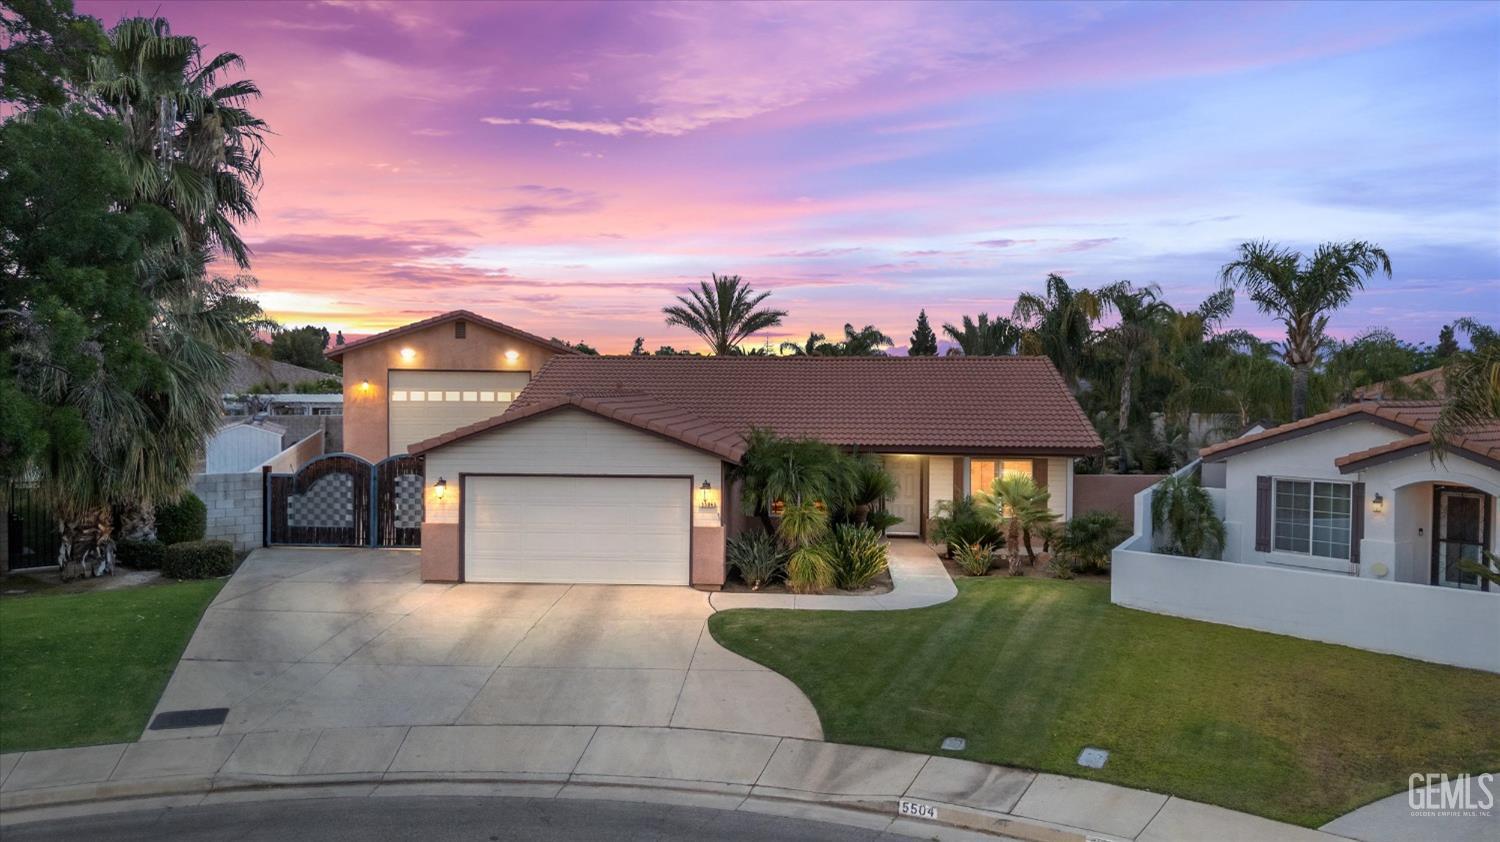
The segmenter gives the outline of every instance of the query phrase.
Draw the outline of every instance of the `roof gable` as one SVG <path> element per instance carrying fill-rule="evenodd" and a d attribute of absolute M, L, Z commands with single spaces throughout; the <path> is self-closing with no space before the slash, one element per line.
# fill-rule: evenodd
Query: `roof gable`
<path fill-rule="evenodd" d="M 338 360 L 348 351 L 377 344 L 430 327 L 454 321 L 461 320 L 545 347 L 559 354 L 580 355 L 578 350 L 563 343 L 542 337 L 466 310 L 461 309 L 448 312 L 327 349 L 324 354 L 330 359 Z"/>
<path fill-rule="evenodd" d="M 1368 401 L 1349 405 L 1255 434 L 1222 442 L 1200 450 L 1200 457 L 1213 461 L 1341 425 L 1359 421 L 1376 423 L 1403 434 L 1401 438 L 1386 444 L 1348 454 L 1334 461 L 1344 473 L 1431 447 L 1430 431 L 1441 413 L 1442 403 L 1437 401 Z M 1500 461 L 1500 422 L 1492 422 L 1454 438 L 1450 443 L 1450 449 L 1462 455 L 1492 464 Z"/>

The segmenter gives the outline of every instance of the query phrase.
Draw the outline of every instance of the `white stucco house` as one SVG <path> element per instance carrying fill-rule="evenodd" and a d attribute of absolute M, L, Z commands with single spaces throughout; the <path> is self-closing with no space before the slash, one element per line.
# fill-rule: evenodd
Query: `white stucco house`
<path fill-rule="evenodd" d="M 1131 607 L 1283 633 L 1500 672 L 1500 589 L 1463 565 L 1500 550 L 1496 529 L 1500 481 L 1500 422 L 1487 425 L 1453 441 L 1441 460 L 1434 455 L 1429 434 L 1442 406 L 1436 401 L 1372 401 L 1353 404 L 1292 423 L 1253 432 L 1203 449 L 1195 467 L 1226 525 L 1226 546 L 1217 561 L 1162 554 L 1149 520 L 1150 488 L 1137 498 L 1136 533 L 1116 550 L 1112 586 L 1113 601 Z"/>

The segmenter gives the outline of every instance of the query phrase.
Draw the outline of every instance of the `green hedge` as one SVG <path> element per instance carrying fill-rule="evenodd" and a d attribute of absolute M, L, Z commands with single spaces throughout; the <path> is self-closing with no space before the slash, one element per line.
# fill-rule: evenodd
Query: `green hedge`
<path fill-rule="evenodd" d="M 233 548 L 230 542 L 221 540 L 203 540 L 178 543 L 167 546 L 161 568 L 163 577 L 178 579 L 194 579 L 213 578 L 230 575 L 234 572 L 235 560 Z"/>
<path fill-rule="evenodd" d="M 156 512 L 156 530 L 158 538 L 163 544 L 170 545 L 190 541 L 199 541 L 204 538 L 207 524 L 207 509 L 202 500 L 189 491 L 174 503 L 159 507 Z"/>
<path fill-rule="evenodd" d="M 167 546 L 160 541 L 156 540 L 138 541 L 134 540 L 121 540 L 116 543 L 116 559 L 122 564 L 137 569 L 147 570 L 161 568 Z"/>

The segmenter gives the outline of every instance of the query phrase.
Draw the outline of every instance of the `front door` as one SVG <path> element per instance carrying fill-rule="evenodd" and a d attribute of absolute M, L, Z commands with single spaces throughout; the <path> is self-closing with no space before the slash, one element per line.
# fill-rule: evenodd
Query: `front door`
<path fill-rule="evenodd" d="M 1433 581 L 1437 584 L 1451 587 L 1488 590 L 1488 583 L 1475 573 L 1464 569 L 1464 562 L 1482 563 L 1483 551 L 1487 546 L 1489 526 L 1487 513 L 1490 503 L 1488 495 L 1471 489 L 1436 487 L 1434 500 L 1433 559 Z"/>
<path fill-rule="evenodd" d="M 902 520 L 888 529 L 886 534 L 894 536 L 920 536 L 922 521 L 921 480 L 922 457 L 913 455 L 890 455 L 885 457 L 885 468 L 896 484 L 896 495 L 885 500 L 886 510 Z"/>

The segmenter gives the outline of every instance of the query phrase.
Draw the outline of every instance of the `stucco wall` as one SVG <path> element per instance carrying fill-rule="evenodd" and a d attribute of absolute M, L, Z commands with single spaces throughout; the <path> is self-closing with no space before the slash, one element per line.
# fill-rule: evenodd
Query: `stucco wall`
<path fill-rule="evenodd" d="M 416 370 L 464 370 L 529 372 L 533 375 L 555 352 L 550 348 L 506 335 L 472 322 L 467 323 L 466 339 L 454 339 L 455 322 L 444 322 L 384 341 L 349 350 L 343 357 L 344 404 L 343 409 L 343 445 L 346 450 L 371 461 L 378 461 L 388 454 L 388 371 L 393 369 Z M 400 351 L 410 347 L 415 353 L 410 361 L 403 359 Z M 514 350 L 519 355 L 514 362 L 507 361 L 505 353 Z"/>
<path fill-rule="evenodd" d="M 262 546 L 264 514 L 263 493 L 263 475 L 257 471 L 240 473 L 200 474 L 194 477 L 193 491 L 205 504 L 207 511 L 206 538 L 229 540 L 239 552 Z"/>
<path fill-rule="evenodd" d="M 1158 474 L 1081 474 L 1073 477 L 1073 511 L 1076 516 L 1095 511 L 1113 512 L 1120 515 L 1123 523 L 1130 524 L 1133 516 L 1134 498 L 1136 494 L 1160 481 L 1166 475 Z"/>

